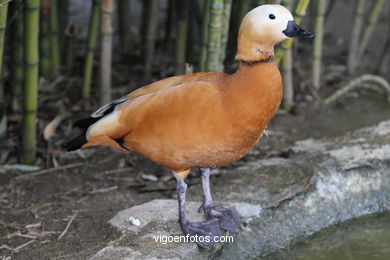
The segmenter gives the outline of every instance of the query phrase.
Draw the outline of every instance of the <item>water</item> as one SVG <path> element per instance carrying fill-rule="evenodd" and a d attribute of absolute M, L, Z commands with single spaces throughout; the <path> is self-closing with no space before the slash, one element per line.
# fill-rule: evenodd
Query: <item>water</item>
<path fill-rule="evenodd" d="M 264 259 L 312 260 L 370 260 L 374 259 L 381 260 L 390 260 L 390 212 L 386 212 L 362 217 L 325 229 L 298 243 L 292 247 L 277 254 L 271 255 Z"/>

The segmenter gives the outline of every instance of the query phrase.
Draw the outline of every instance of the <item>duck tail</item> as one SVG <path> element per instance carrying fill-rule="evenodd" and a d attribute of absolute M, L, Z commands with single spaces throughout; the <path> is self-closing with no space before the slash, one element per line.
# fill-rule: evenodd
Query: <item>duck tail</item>
<path fill-rule="evenodd" d="M 85 133 L 84 133 L 64 143 L 62 146 L 63 149 L 69 151 L 73 151 L 79 149 L 85 144 L 87 143 L 87 141 Z"/>

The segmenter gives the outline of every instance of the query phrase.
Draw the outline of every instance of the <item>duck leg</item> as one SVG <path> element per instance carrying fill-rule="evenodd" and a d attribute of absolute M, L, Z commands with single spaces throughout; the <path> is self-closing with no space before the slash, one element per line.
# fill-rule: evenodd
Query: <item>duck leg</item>
<path fill-rule="evenodd" d="M 199 210 L 200 211 L 203 209 L 207 218 L 208 219 L 212 219 L 216 217 L 218 218 L 221 229 L 223 229 L 231 232 L 238 233 L 238 226 L 243 223 L 239 214 L 235 208 L 215 208 L 211 196 L 209 179 L 210 177 L 210 168 L 200 168 L 202 181 L 202 186 L 204 197 L 203 203 Z"/>
<path fill-rule="evenodd" d="M 196 242 L 200 247 L 207 249 L 211 249 L 213 246 L 214 237 L 222 235 L 218 223 L 218 219 L 214 218 L 211 218 L 208 220 L 200 222 L 189 222 L 186 216 L 185 197 L 187 188 L 187 184 L 182 180 L 178 178 L 177 181 L 177 192 L 179 204 L 179 221 L 181 225 L 183 232 L 187 235 L 197 237 Z M 202 236 L 204 238 L 198 238 Z"/>

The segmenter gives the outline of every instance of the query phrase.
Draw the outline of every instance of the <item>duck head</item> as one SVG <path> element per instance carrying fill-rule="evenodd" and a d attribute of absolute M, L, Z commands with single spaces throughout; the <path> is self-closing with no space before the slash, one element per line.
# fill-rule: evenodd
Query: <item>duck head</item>
<path fill-rule="evenodd" d="M 273 55 L 273 46 L 278 43 L 288 38 L 298 37 L 305 39 L 314 39 L 314 34 L 306 31 L 297 25 L 294 20 L 292 15 L 288 9 L 280 5 L 263 5 L 255 8 L 246 14 L 241 24 L 238 36 L 238 43 L 236 60 L 253 61 Z"/>

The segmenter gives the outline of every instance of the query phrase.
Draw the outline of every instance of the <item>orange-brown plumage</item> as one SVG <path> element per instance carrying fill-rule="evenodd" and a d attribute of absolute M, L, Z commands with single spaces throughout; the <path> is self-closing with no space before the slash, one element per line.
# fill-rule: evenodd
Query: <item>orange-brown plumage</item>
<path fill-rule="evenodd" d="M 240 62 L 239 70 L 230 75 L 218 72 L 197 73 L 169 78 L 150 84 L 131 93 L 100 108 L 88 118 L 78 121 L 74 125 L 84 129 L 85 133 L 71 140 L 66 146 L 70 150 L 96 145 L 106 145 L 125 152 L 136 152 L 172 170 L 176 178 L 179 207 L 179 220 L 184 233 L 193 236 L 221 236 L 220 229 L 237 232 L 242 221 L 237 211 L 233 208 L 215 208 L 213 203 L 209 186 L 210 168 L 234 162 L 246 154 L 259 140 L 264 129 L 276 112 L 280 104 L 282 96 L 282 83 L 279 71 L 273 60 L 273 45 L 289 37 L 313 38 L 314 36 L 296 25 L 290 12 L 280 5 L 264 5 L 254 9 L 245 16 L 240 27 L 236 57 Z M 202 206 L 207 220 L 200 222 L 191 222 L 186 218 L 185 199 L 187 186 L 184 180 L 192 167 L 199 167 L 201 171 L 202 187 L 204 198 Z M 205 248 L 211 248 L 213 243 L 197 241 L 198 245 Z"/>
<path fill-rule="evenodd" d="M 118 107 L 117 119 L 104 126 L 104 118 L 93 125 L 87 135 L 89 141 L 99 136 L 124 139 L 123 146 L 177 172 L 181 172 L 194 167 L 213 167 L 227 164 L 239 159 L 251 148 L 256 144 L 265 127 L 276 111 L 281 101 L 282 89 L 280 74 L 275 64 L 271 62 L 252 66 L 241 66 L 237 72 L 230 75 L 217 72 L 199 73 L 170 78 L 151 84 L 128 95 L 129 100 Z M 101 145 L 107 145 L 118 149 L 117 143 L 102 142 Z"/>

